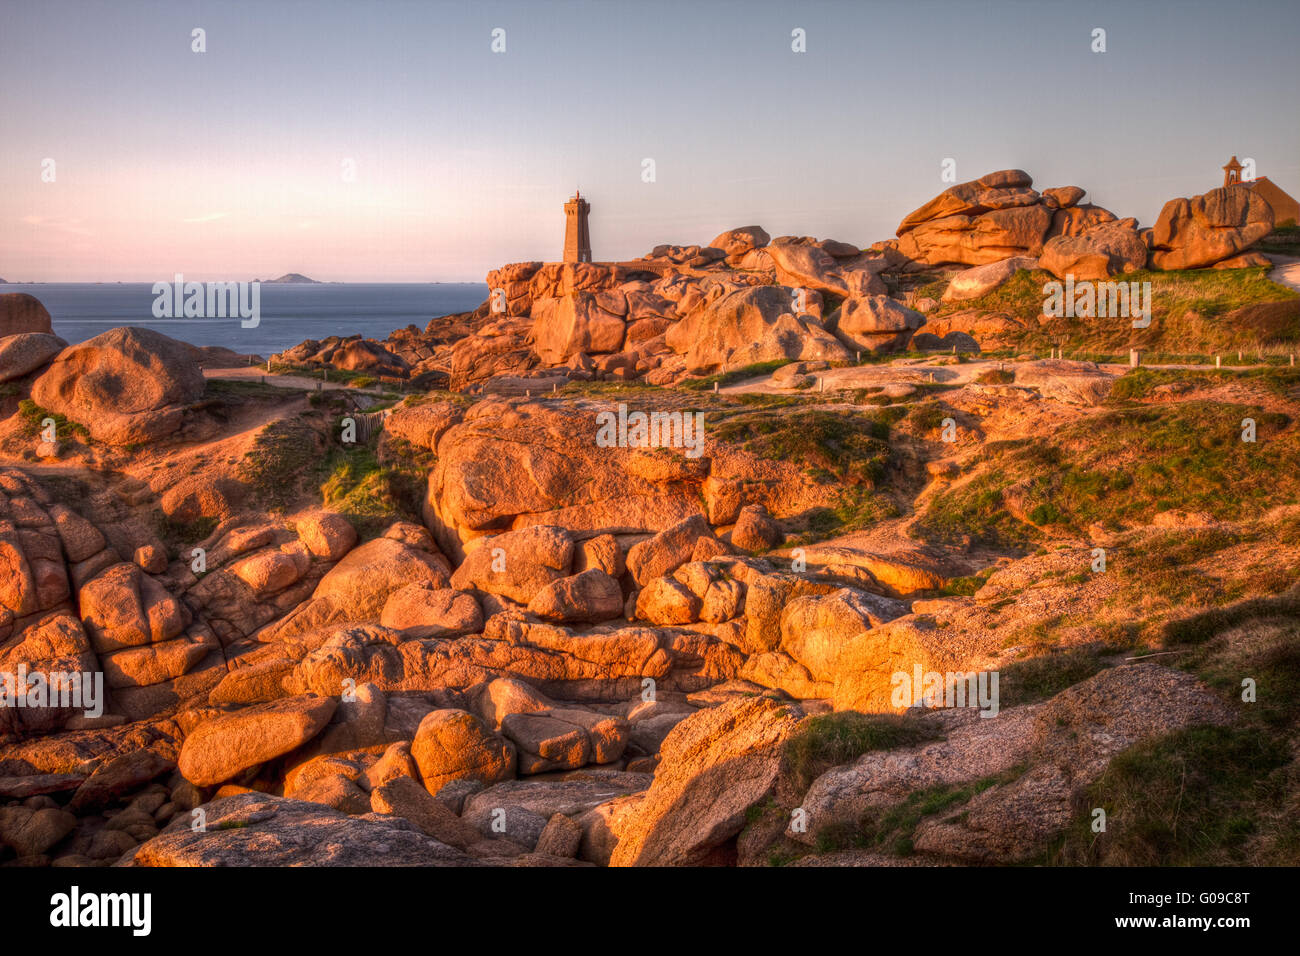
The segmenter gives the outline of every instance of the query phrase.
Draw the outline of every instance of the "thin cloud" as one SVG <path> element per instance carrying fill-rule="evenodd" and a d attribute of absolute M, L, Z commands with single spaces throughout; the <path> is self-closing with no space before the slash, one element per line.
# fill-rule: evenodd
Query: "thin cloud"
<path fill-rule="evenodd" d="M 188 223 L 203 223 L 221 219 L 226 217 L 228 213 L 222 212 L 215 212 L 206 214 L 196 217 L 183 219 L 182 221 Z"/>

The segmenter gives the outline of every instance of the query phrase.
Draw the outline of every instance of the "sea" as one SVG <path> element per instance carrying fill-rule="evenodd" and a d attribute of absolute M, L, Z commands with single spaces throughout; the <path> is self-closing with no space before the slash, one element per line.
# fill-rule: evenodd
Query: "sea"
<path fill-rule="evenodd" d="M 39 299 L 51 315 L 54 333 L 74 345 L 117 326 L 135 326 L 148 328 L 197 346 L 222 346 L 240 353 L 269 356 L 306 340 L 357 334 L 377 340 L 411 324 L 423 329 L 431 318 L 472 310 L 486 300 L 489 288 L 483 283 L 374 283 L 260 284 L 260 323 L 254 328 L 243 328 L 239 318 L 155 318 L 152 311 L 155 297 L 151 283 L 0 283 L 0 293 L 25 292 Z"/>

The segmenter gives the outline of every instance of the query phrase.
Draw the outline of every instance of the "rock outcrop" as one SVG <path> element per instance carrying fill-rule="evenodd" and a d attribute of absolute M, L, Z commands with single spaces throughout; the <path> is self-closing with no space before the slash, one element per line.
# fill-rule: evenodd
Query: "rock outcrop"
<path fill-rule="evenodd" d="M 139 328 L 116 328 L 62 351 L 32 386 L 32 398 L 36 404 L 86 426 L 92 438 L 115 445 L 140 444 L 158 440 L 178 431 L 187 406 L 199 400 L 204 390 L 204 377 L 188 346 L 159 333 Z"/>
<path fill-rule="evenodd" d="M 1190 199 L 1176 197 L 1165 204 L 1150 235 L 1152 261 L 1156 268 L 1167 270 L 1201 268 L 1236 256 L 1273 230 L 1273 209 L 1250 188 L 1228 187 L 1213 190 Z"/>
<path fill-rule="evenodd" d="M 50 314 L 36 297 L 25 293 L 2 293 L 0 297 L 0 337 L 29 333 L 52 334 L 52 326 Z"/>

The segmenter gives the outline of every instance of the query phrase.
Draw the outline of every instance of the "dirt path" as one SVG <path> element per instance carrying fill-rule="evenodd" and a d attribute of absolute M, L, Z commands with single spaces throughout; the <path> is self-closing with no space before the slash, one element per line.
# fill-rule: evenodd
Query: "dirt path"
<path fill-rule="evenodd" d="M 382 390 L 375 388 L 353 388 L 344 383 L 332 381 L 323 381 L 319 378 L 296 375 L 268 373 L 260 366 L 224 369 L 203 369 L 205 378 L 223 380 L 260 382 L 273 387 L 306 391 L 347 389 L 352 392 L 378 396 L 383 394 Z"/>
<path fill-rule="evenodd" d="M 970 359 L 966 362 L 943 365 L 932 364 L 930 359 L 909 358 L 884 365 L 849 366 L 810 373 L 819 379 L 820 385 L 803 392 L 774 384 L 770 374 L 737 382 L 719 389 L 722 394 L 756 393 L 789 395 L 808 394 L 819 389 L 829 390 L 861 388 L 894 384 L 934 384 L 960 386 L 972 383 L 984 372 L 1002 369 L 1013 371 L 1017 365 L 1026 363 L 1008 359 Z M 1186 364 L 1153 364 L 1144 362 L 1143 367 L 1151 369 L 1192 370 L 1207 370 L 1216 367 L 1211 363 L 1198 365 Z M 1231 360 L 1232 356 L 1226 356 L 1222 371 L 1245 371 L 1266 366 L 1258 363 L 1242 364 Z M 1119 377 L 1129 370 L 1128 364 L 1107 364 L 1097 366 L 1103 371 Z M 1300 271 L 1295 279 L 1300 282 Z M 1296 264 L 1300 270 L 1300 260 Z"/>

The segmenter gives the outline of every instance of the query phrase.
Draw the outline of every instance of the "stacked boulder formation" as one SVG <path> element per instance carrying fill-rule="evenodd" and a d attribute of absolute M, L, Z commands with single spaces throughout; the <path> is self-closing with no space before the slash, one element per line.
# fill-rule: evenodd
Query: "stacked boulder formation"
<path fill-rule="evenodd" d="M 972 338 L 953 339 L 945 329 L 923 329 L 927 318 L 900 290 L 915 273 L 967 267 L 952 277 L 945 302 L 981 296 L 1021 269 L 1042 269 L 1061 279 L 1100 280 L 1144 269 L 1239 268 L 1268 262 L 1248 248 L 1273 228 L 1269 206 L 1248 188 L 1227 187 L 1167 203 L 1151 229 L 1085 200 L 1085 190 L 1075 185 L 1035 190 L 1030 174 L 1012 168 L 952 186 L 903 218 L 895 238 L 863 248 L 839 240 L 770 235 L 756 224 L 728 230 L 704 246 L 663 244 L 640 259 L 622 262 L 510 263 L 486 275 L 491 298 L 472 313 L 434 319 L 425 330 L 403 329 L 384 343 L 339 339 L 304 343 L 278 357 L 293 364 L 324 365 L 463 391 L 485 389 L 506 394 L 545 390 L 571 380 L 637 380 L 660 385 L 771 361 L 842 363 L 869 354 L 907 349 L 913 342 L 930 349 L 971 348 Z"/>

